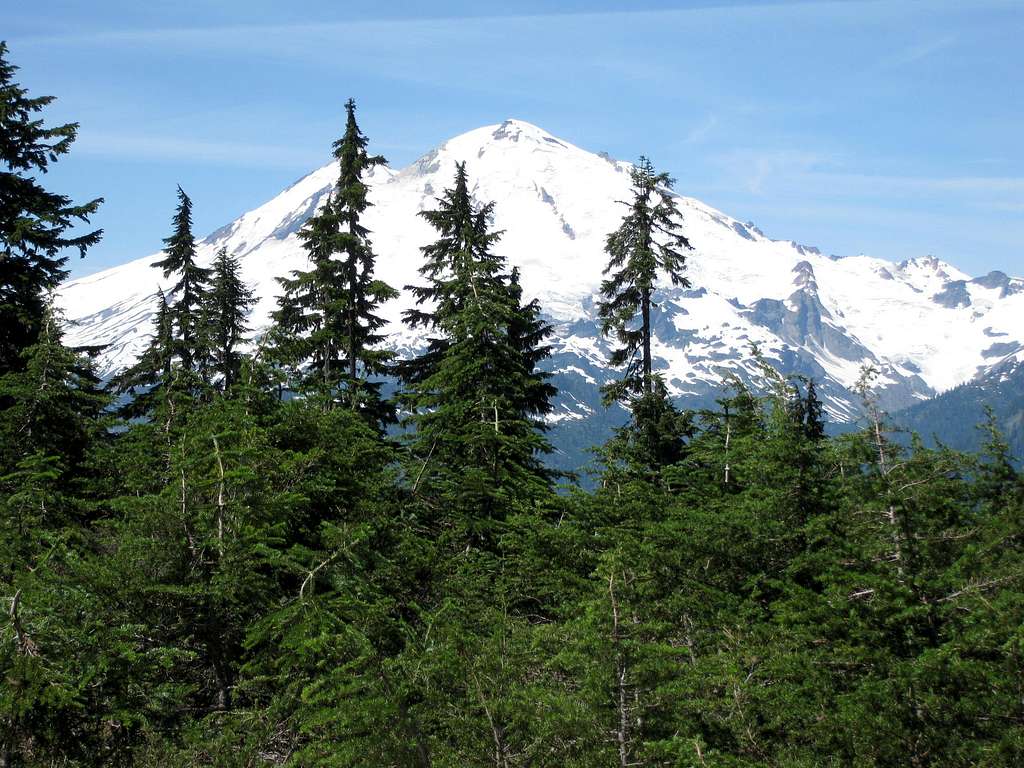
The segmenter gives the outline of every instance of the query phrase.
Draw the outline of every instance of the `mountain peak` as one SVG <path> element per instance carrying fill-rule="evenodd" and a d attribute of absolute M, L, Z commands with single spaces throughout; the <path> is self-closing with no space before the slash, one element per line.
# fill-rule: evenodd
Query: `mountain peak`
<path fill-rule="evenodd" d="M 503 141 L 516 143 L 521 141 L 534 142 L 543 142 L 557 146 L 566 147 L 566 144 L 541 128 L 525 121 L 510 118 L 505 120 L 491 131 L 491 138 L 496 141 Z"/>
<path fill-rule="evenodd" d="M 964 273 L 952 265 L 930 254 L 925 256 L 908 259 L 901 262 L 897 265 L 899 270 L 907 276 L 914 276 L 919 279 L 930 278 L 945 282 L 970 279 L 970 276 Z"/>
<path fill-rule="evenodd" d="M 520 119 L 510 118 L 500 123 L 482 126 L 451 138 L 434 151 L 441 153 L 451 153 L 471 158 L 489 151 L 504 153 L 515 152 L 515 153 L 540 151 L 545 152 L 557 151 L 584 152 L 581 149 L 555 136 L 536 125 Z"/>
<path fill-rule="evenodd" d="M 499 124 L 486 125 L 455 136 L 431 150 L 406 167 L 397 172 L 399 176 L 430 176 L 441 170 L 446 174 L 452 173 L 454 162 L 469 162 L 471 176 L 476 161 L 489 154 L 496 158 L 512 155 L 522 158 L 524 153 L 547 152 L 558 150 L 569 150 L 579 153 L 583 151 L 554 136 L 537 126 L 522 120 L 509 118 Z M 511 161 L 515 165 L 520 165 L 522 159 Z"/>

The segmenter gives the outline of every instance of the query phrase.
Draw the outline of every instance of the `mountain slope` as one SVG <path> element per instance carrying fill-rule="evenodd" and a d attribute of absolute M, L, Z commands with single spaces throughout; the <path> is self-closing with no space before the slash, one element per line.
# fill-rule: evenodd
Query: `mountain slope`
<path fill-rule="evenodd" d="M 932 399 L 913 406 L 897 414 L 895 420 L 901 425 L 930 441 L 937 441 L 961 450 L 977 451 L 981 446 L 986 436 L 977 428 L 985 419 L 985 406 L 991 408 L 997 424 L 1005 437 L 1012 455 L 1019 460 L 1024 458 L 1024 355 L 1016 355 L 1005 360 L 975 379 L 952 389 Z"/>
<path fill-rule="evenodd" d="M 997 272 L 975 279 L 934 258 L 926 257 L 896 264 L 867 256 L 836 258 L 788 240 L 779 240 L 685 195 L 679 201 L 684 230 L 696 249 L 689 258 L 690 290 L 662 286 L 653 349 L 671 391 L 686 403 L 704 403 L 715 396 L 725 373 L 756 380 L 748 349 L 752 343 L 784 371 L 815 376 L 831 419 L 843 422 L 857 418 L 857 398 L 850 391 L 864 363 L 880 370 L 884 406 L 894 412 L 980 376 L 1020 349 L 1024 336 L 1018 318 L 1024 316 L 1024 281 Z M 397 287 L 417 282 L 421 247 L 434 237 L 417 212 L 434 206 L 434 199 L 452 180 L 456 161 L 467 161 L 475 198 L 496 201 L 496 228 L 506 231 L 498 247 L 521 272 L 525 296 L 539 298 L 556 329 L 556 351 L 551 364 L 562 392 L 553 418 L 556 444 L 569 448 L 604 434 L 623 414 L 602 411 L 597 394 L 599 384 L 614 374 L 606 368 L 607 347 L 599 335 L 594 300 L 604 264 L 603 239 L 619 223 L 629 186 L 628 164 L 582 150 L 526 122 L 513 120 L 461 134 L 402 169 L 378 168 L 368 180 L 373 206 L 365 216 L 379 254 L 378 275 Z M 254 328 L 265 327 L 279 289 L 274 278 L 307 265 L 295 233 L 322 202 L 336 177 L 333 163 L 311 173 L 265 204 L 207 236 L 200 244 L 201 261 L 209 262 L 221 246 L 241 258 L 244 276 L 260 297 L 252 318 Z M 160 279 L 154 255 L 68 283 L 59 298 L 73 327 L 67 337 L 74 344 L 110 344 L 100 363 L 107 374 L 128 365 L 145 345 Z M 407 291 L 385 309 L 393 346 L 406 355 L 421 341 L 400 323 L 401 310 L 410 305 Z"/>

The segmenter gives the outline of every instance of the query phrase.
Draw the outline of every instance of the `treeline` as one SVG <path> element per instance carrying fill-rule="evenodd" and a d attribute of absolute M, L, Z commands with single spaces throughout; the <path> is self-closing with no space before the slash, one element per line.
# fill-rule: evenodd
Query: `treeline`
<path fill-rule="evenodd" d="M 495 247 L 492 205 L 474 200 L 464 165 L 425 217 L 434 230 L 405 321 L 428 339 L 418 357 L 395 361 L 387 351 L 379 309 L 397 290 L 374 277 L 375 253 L 361 217 L 370 203 L 362 175 L 376 163 L 348 101 L 345 133 L 333 146 L 340 176 L 328 200 L 301 230 L 310 268 L 284 277 L 272 327 L 253 336 L 246 323 L 252 298 L 232 254 L 221 251 L 209 268 L 197 263 L 190 201 L 183 191 L 158 269 L 172 284 L 158 299 L 150 343 L 135 365 L 108 383 L 99 381 L 90 362 L 99 349 L 69 349 L 51 295 L 66 275 L 67 249 L 86 251 L 102 233 L 77 234 L 102 201 L 79 204 L 44 189 L 35 177 L 71 147 L 77 125 L 47 128 L 38 115 L 50 100 L 29 98 L 0 46 L 0 237 L 2 241 L 0 389 L 0 766 L 721 766 L 1013 766 L 1024 760 L 1024 483 L 994 427 L 979 456 L 895 442 L 864 377 L 865 430 L 829 440 L 813 381 L 785 379 L 764 365 L 764 393 L 730 382 L 715 410 L 680 412 L 650 365 L 656 280 L 685 284 L 686 250 L 669 178 L 643 159 L 632 171 L 633 193 L 621 222 L 610 222 L 599 313 L 623 376 L 604 390 L 630 410 L 630 422 L 596 452 L 597 490 L 574 489 L 547 467 L 544 420 L 555 392 L 541 368 L 550 330 Z M 395 399 L 381 395 L 385 375 L 401 382 Z"/>

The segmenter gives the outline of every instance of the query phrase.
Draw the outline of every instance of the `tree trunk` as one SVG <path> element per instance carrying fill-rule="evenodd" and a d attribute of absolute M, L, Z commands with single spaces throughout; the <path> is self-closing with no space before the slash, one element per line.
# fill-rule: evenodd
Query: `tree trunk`
<path fill-rule="evenodd" d="M 726 432 L 724 446 L 725 455 L 724 478 L 725 485 L 729 483 L 730 474 L 729 453 L 731 434 L 731 426 L 729 418 L 728 404 L 725 407 L 725 414 Z"/>
<path fill-rule="evenodd" d="M 356 347 L 356 313 L 354 304 L 356 291 L 355 284 L 355 275 L 353 269 L 350 288 L 349 327 L 348 349 L 349 365 L 349 381 L 350 404 L 352 409 L 356 410 L 358 403 L 358 390 L 356 382 L 357 370 Z"/>
<path fill-rule="evenodd" d="M 648 397 L 652 392 L 651 382 L 652 369 L 651 358 L 651 332 L 650 309 L 650 288 L 644 288 L 642 294 L 642 315 L 643 325 L 642 329 L 643 343 L 643 394 Z"/>
<path fill-rule="evenodd" d="M 495 720 L 488 702 L 483 692 L 482 686 L 480 685 L 478 677 L 474 673 L 473 677 L 472 675 L 479 701 L 487 719 L 491 732 L 494 745 L 494 759 L 496 768 L 508 768 L 508 762 L 506 756 L 506 747 L 504 741 L 503 729 Z"/>
<path fill-rule="evenodd" d="M 223 559 L 224 549 L 225 496 L 225 473 L 218 442 L 215 434 L 212 439 L 218 471 L 217 512 L 217 527 L 218 555 Z"/>
<path fill-rule="evenodd" d="M 231 694 L 231 675 L 229 671 L 225 669 L 223 664 L 217 664 L 215 667 L 215 675 L 217 679 L 217 710 L 223 712 L 229 711 L 232 707 Z"/>
<path fill-rule="evenodd" d="M 612 627 L 611 640 L 616 649 L 616 705 L 618 720 L 615 732 L 620 768 L 624 768 L 630 764 L 629 755 L 629 716 L 628 693 L 628 670 L 620 632 L 620 620 L 618 603 L 614 588 L 615 576 L 614 571 L 609 575 L 608 588 L 612 613 Z"/>
<path fill-rule="evenodd" d="M 405 703 L 400 701 L 398 705 L 400 717 L 403 727 L 413 744 L 414 764 L 418 768 L 431 768 L 432 762 L 429 750 L 425 739 L 417 724 L 412 718 Z"/>
<path fill-rule="evenodd" d="M 356 312 L 357 288 L 357 260 L 355 254 L 349 254 L 350 263 L 349 282 L 349 318 L 348 329 L 349 333 L 348 346 L 351 408 L 356 411 L 358 404 L 358 392 L 356 384 L 357 368 L 356 332 L 357 316 Z M 349 221 L 350 234 L 355 237 L 355 219 Z"/>
<path fill-rule="evenodd" d="M 233 373 L 231 363 L 231 348 L 233 344 L 226 331 L 222 330 L 220 355 L 223 380 L 222 386 L 225 393 L 229 390 L 233 383 Z"/>
<path fill-rule="evenodd" d="M 893 556 L 896 564 L 897 573 L 897 577 L 902 583 L 904 576 L 904 556 L 902 538 L 901 523 L 894 505 L 890 503 L 887 510 L 886 518 L 891 530 L 891 536 L 893 544 L 894 552 Z"/>
<path fill-rule="evenodd" d="M 904 556 L 902 524 L 895 506 L 891 500 L 893 491 L 887 479 L 885 481 L 887 488 L 886 492 L 890 499 L 885 516 L 891 532 L 891 536 L 894 550 L 893 557 L 895 561 L 898 579 L 902 582 L 904 577 L 905 554 Z M 883 478 L 887 478 L 890 470 L 887 462 L 885 441 L 881 427 L 881 417 L 876 407 L 871 407 L 870 414 L 878 456 L 879 470 Z"/>

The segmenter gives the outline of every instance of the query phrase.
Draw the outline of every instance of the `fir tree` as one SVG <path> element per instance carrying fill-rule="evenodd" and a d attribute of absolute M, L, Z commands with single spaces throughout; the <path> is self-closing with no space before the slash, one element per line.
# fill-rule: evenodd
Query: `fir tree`
<path fill-rule="evenodd" d="M 22 351 L 19 369 L 0 376 L 0 403 L 10 404 L 0 411 L 0 468 L 9 469 L 25 458 L 40 452 L 46 457 L 60 457 L 64 467 L 74 467 L 82 462 L 90 444 L 102 430 L 99 418 L 109 399 L 102 393 L 90 359 L 66 347 L 63 343 L 60 313 L 54 305 L 45 305 L 36 342 Z"/>
<path fill-rule="evenodd" d="M 626 425 L 617 428 L 614 435 L 599 451 L 605 470 L 604 483 L 612 481 L 621 473 L 658 482 L 660 471 L 678 463 L 685 457 L 686 439 L 694 435 L 693 414 L 679 410 L 672 401 L 661 377 L 653 375 L 651 393 L 634 398 L 632 405 L 632 417 Z"/>
<path fill-rule="evenodd" d="M 299 388 L 319 392 L 331 402 L 338 398 L 350 409 L 364 412 L 371 421 L 380 424 L 390 420 L 379 394 L 380 383 L 369 378 L 387 373 L 390 354 L 378 347 L 385 337 L 379 332 L 386 322 L 376 313 L 382 303 L 397 296 L 395 289 L 374 277 L 375 257 L 367 228 L 360 221 L 370 204 L 364 177 L 384 161 L 383 157 L 366 153 L 368 141 L 356 122 L 354 100 L 346 102 L 347 121 L 344 135 L 332 145 L 339 165 L 339 179 L 321 210 L 307 221 L 300 234 L 313 269 L 293 272 L 291 277 L 278 279 L 285 291 L 274 319 L 291 338 L 279 352 L 279 356 L 299 369 Z"/>
<path fill-rule="evenodd" d="M 192 202 L 179 185 L 177 189 L 178 203 L 173 220 L 173 233 L 164 240 L 165 248 L 163 258 L 152 265 L 163 270 L 164 278 L 176 275 L 176 281 L 171 290 L 174 300 L 171 306 L 172 314 L 176 327 L 175 352 L 186 375 L 196 370 L 206 362 L 205 340 L 200 321 L 203 306 L 206 301 L 210 271 L 197 265 L 196 243 L 192 231 Z"/>
<path fill-rule="evenodd" d="M 796 425 L 800 426 L 807 438 L 815 442 L 820 441 L 825 435 L 825 423 L 823 406 L 817 395 L 814 379 L 801 376 L 796 376 L 793 382 L 789 399 L 789 415 Z M 806 394 L 802 394 L 800 387 L 803 383 Z"/>
<path fill-rule="evenodd" d="M 472 529 L 489 527 L 507 500 L 533 496 L 547 488 L 551 477 L 539 457 L 550 449 L 540 420 L 550 409 L 549 399 L 554 391 L 535 364 L 550 353 L 542 342 L 551 330 L 540 319 L 536 302 L 523 306 L 517 279 L 505 271 L 505 261 L 490 250 L 501 234 L 490 230 L 493 202 L 476 207 L 470 197 L 465 164 L 457 167 L 454 187 L 445 191 L 436 210 L 421 213 L 440 235 L 439 240 L 422 248 L 426 261 L 420 272 L 427 280 L 426 286 L 410 287 L 420 305 L 431 303 L 431 310 L 416 308 L 405 313 L 409 325 L 425 327 L 432 334 L 426 353 L 402 364 L 399 369 L 409 389 L 404 399 L 412 414 L 409 421 L 416 428 L 411 448 L 415 461 L 413 487 L 432 486 L 460 508 L 472 511 L 472 517 L 461 521 Z"/>
<path fill-rule="evenodd" d="M 246 322 L 249 311 L 254 301 L 252 290 L 241 280 L 239 261 L 228 253 L 225 247 L 217 253 L 212 269 L 212 279 L 205 309 L 206 331 L 209 340 L 208 346 L 214 359 L 215 370 L 219 373 L 221 389 L 227 393 L 237 381 L 241 367 L 241 355 L 237 349 L 248 329 Z"/>
<path fill-rule="evenodd" d="M 806 434 L 813 441 L 819 441 L 825 436 L 825 419 L 823 406 L 817 394 L 813 377 L 807 381 L 804 413 L 805 417 L 804 421 Z"/>
<path fill-rule="evenodd" d="M 175 349 L 173 316 L 163 291 L 158 289 L 156 311 L 153 317 L 153 331 L 149 344 L 133 365 L 115 377 L 112 383 L 115 391 L 128 395 L 129 399 L 118 409 L 123 417 L 131 418 L 152 415 L 166 398 L 167 388 L 171 386 Z"/>
<path fill-rule="evenodd" d="M 388 467 L 395 462 L 395 448 L 359 415 L 340 407 L 325 413 L 313 402 L 297 398 L 280 406 L 274 431 L 280 453 L 280 478 L 296 477 L 288 492 L 292 507 L 286 535 L 276 544 L 274 571 L 285 593 L 278 606 L 252 625 L 246 645 L 254 651 L 243 686 L 252 692 L 257 710 L 269 712 L 273 720 L 294 729 L 289 748 L 301 765 L 421 764 L 410 758 L 415 729 L 407 710 L 414 682 L 406 679 L 395 660 L 416 628 L 414 601 L 422 598 L 430 555 L 429 545 L 404 507 L 390 502 L 395 489 Z"/>
<path fill-rule="evenodd" d="M 619 228 L 607 236 L 605 248 L 609 261 L 600 290 L 602 298 L 598 305 L 602 334 L 614 336 L 619 345 L 612 353 L 610 361 L 613 366 L 625 366 L 623 378 L 603 388 L 607 401 L 624 400 L 640 395 L 649 396 L 653 392 L 651 348 L 652 328 L 652 298 L 659 272 L 664 272 L 675 286 L 689 287 L 689 281 L 682 275 L 685 265 L 684 250 L 692 247 L 680 230 L 677 204 L 671 192 L 673 181 L 666 172 L 657 173 L 648 158 L 642 157 L 631 170 L 633 198 Z"/>
<path fill-rule="evenodd" d="M 83 735 L 75 732 L 84 677 L 97 671 L 74 653 L 75 644 L 90 645 L 91 620 L 82 616 L 90 597 L 60 579 L 68 573 L 61 563 L 65 556 L 75 559 L 72 542 L 80 546 L 90 470 L 88 458 L 94 443 L 104 438 L 100 415 L 108 402 L 87 359 L 62 344 L 59 313 L 50 305 L 44 308 L 35 343 L 22 350 L 18 367 L 0 376 L 0 444 L 0 593 L 4 598 L 5 626 L 0 633 L 0 734 L 0 765 L 29 764 L 33 752 L 56 755 L 75 751 Z"/>
<path fill-rule="evenodd" d="M 218 253 L 209 294 L 195 262 L 185 195 L 163 265 L 179 277 L 171 305 L 159 294 L 151 344 L 117 386 L 136 397 L 120 430 L 109 430 L 90 358 L 63 345 L 60 316 L 39 293 L 32 335 L 8 346 L 19 353 L 0 376 L 0 767 L 57 765 L 558 766 L 997 766 L 1024 765 L 1024 477 L 990 414 L 980 457 L 895 439 L 865 370 L 860 383 L 867 429 L 830 440 L 813 380 L 779 375 L 753 350 L 769 393 L 760 397 L 736 378 L 716 408 L 696 414 L 677 411 L 650 363 L 651 293 L 660 270 L 682 285 L 682 249 L 664 179 L 642 161 L 633 181 L 650 185 L 609 242 L 612 262 L 601 312 L 627 374 L 608 394 L 626 402 L 634 417 L 603 450 L 609 465 L 597 490 L 552 494 L 542 422 L 554 390 L 542 372 L 550 329 L 496 249 L 492 204 L 475 204 L 464 165 L 427 218 L 439 237 L 425 248 L 417 305 L 405 318 L 430 336 L 425 353 L 400 365 L 411 427 L 406 460 L 381 433 L 375 381 L 381 370 L 371 250 L 358 218 L 367 205 L 361 172 L 372 166 L 350 104 L 347 135 L 335 145 L 342 175 L 326 206 L 304 230 L 314 269 L 297 277 L 274 330 L 278 354 L 300 370 L 303 392 L 324 397 L 273 398 L 264 338 L 244 360 L 237 352 L 251 298 L 229 254 Z M 194 397 L 208 366 L 233 397 Z"/>
<path fill-rule="evenodd" d="M 0 41 L 0 204 L 0 329 L 0 375 L 22 366 L 21 352 L 38 338 L 48 294 L 66 277 L 66 249 L 76 249 L 81 256 L 101 239 L 102 229 L 76 235 L 69 231 L 80 222 L 87 223 L 102 202 L 102 198 L 76 205 L 69 197 L 48 191 L 40 185 L 32 174 L 47 172 L 50 164 L 69 151 L 77 135 L 77 122 L 48 128 L 36 115 L 54 100 L 49 96 L 32 98 L 13 79 L 18 68 L 7 61 L 7 44 Z"/>

